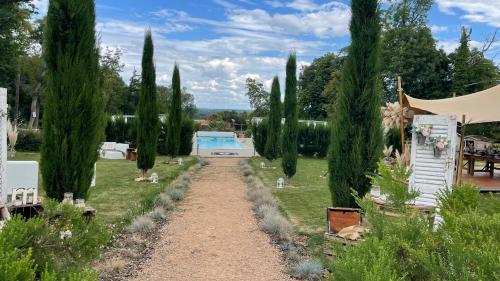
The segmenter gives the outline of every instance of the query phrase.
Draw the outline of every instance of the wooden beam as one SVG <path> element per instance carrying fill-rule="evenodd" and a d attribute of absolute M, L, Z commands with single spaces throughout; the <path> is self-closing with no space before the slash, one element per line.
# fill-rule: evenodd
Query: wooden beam
<path fill-rule="evenodd" d="M 404 126 L 404 115 L 403 96 L 403 92 L 401 78 L 399 75 L 397 78 L 398 89 L 397 90 L 399 95 L 400 113 L 400 124 L 401 144 L 401 154 L 404 154 L 405 146 Z"/>
<path fill-rule="evenodd" d="M 466 116 L 462 114 L 461 132 L 459 157 L 457 172 L 457 177 L 456 182 L 459 186 L 462 182 L 463 165 L 464 157 L 464 153 L 465 145 L 464 141 L 465 133 L 465 122 Z"/>

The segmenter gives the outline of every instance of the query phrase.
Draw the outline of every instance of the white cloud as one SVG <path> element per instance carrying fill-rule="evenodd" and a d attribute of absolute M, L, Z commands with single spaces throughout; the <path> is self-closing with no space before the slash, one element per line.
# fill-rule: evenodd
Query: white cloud
<path fill-rule="evenodd" d="M 437 0 L 436 2 L 438 6 L 441 11 L 450 14 L 455 14 L 455 10 L 457 9 L 461 10 L 464 14 L 461 18 L 474 22 L 486 23 L 495 27 L 500 27 L 500 0 Z"/>
<path fill-rule="evenodd" d="M 39 14 L 36 16 L 42 17 L 47 13 L 48 7 L 48 0 L 33 0 L 32 4 L 35 6 Z"/>
<path fill-rule="evenodd" d="M 431 28 L 432 33 L 438 33 L 448 31 L 448 27 L 447 26 L 431 25 L 430 30 Z"/>

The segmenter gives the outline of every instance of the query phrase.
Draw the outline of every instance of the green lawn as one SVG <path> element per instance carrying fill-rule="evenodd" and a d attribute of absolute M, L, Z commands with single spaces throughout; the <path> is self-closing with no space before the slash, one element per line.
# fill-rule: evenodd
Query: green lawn
<path fill-rule="evenodd" d="M 97 168 L 96 187 L 91 188 L 87 204 L 91 206 L 97 210 L 97 216 L 107 223 L 119 224 L 127 222 L 131 216 L 142 211 L 142 208 L 149 208 L 155 196 L 159 193 L 174 179 L 179 175 L 181 171 L 187 169 L 196 162 L 195 158 L 189 157 L 185 158 L 185 165 L 179 166 L 176 164 L 166 164 L 162 163 L 168 158 L 160 156 L 156 160 L 156 164 L 152 171 L 158 173 L 160 181 L 156 185 L 143 182 L 135 182 L 134 180 L 138 175 L 138 171 L 135 162 L 123 160 L 99 160 L 97 163 Z M 10 160 L 32 160 L 39 161 L 40 157 L 39 153 L 26 153 L 18 152 L 15 158 Z M 40 186 L 41 194 L 44 194 L 41 179 L 40 177 Z"/>

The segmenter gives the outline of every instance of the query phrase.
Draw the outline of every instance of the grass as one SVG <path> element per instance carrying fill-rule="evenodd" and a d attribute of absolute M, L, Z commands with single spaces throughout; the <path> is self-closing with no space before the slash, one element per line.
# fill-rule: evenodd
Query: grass
<path fill-rule="evenodd" d="M 123 225 L 129 222 L 134 215 L 148 211 L 153 209 L 154 202 L 157 195 L 163 191 L 182 171 L 186 170 L 197 161 L 194 157 L 185 157 L 184 165 L 180 166 L 176 164 L 163 164 L 168 157 L 157 156 L 155 167 L 148 173 L 156 172 L 159 176 L 159 184 L 153 184 L 146 182 L 135 182 L 134 180 L 139 174 L 136 166 L 136 162 L 121 160 L 99 160 L 97 163 L 97 169 L 96 186 L 90 189 L 87 205 L 91 206 L 97 210 L 97 216 L 108 224 L 116 224 Z M 10 160 L 17 160 L 21 161 L 32 160 L 39 161 L 40 157 L 39 153 L 29 153 L 17 152 L 15 158 Z M 41 177 L 39 183 L 41 192 L 43 190 Z"/>

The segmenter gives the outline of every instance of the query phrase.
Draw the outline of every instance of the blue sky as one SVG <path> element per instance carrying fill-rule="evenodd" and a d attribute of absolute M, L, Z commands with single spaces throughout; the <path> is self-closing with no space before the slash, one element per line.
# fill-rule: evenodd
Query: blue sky
<path fill-rule="evenodd" d="M 292 50 L 297 51 L 299 68 L 310 63 L 313 59 L 327 52 L 336 52 L 349 43 L 348 26 L 350 16 L 349 1 L 305 0 L 159 0 L 96 0 L 97 30 L 100 36 L 101 47 L 120 48 L 123 52 L 122 62 L 126 65 L 122 75 L 127 83 L 134 69 L 140 72 L 141 55 L 144 31 L 149 25 L 152 29 L 155 43 L 155 58 L 158 84 L 169 85 L 174 62 L 180 64 L 182 84 L 194 95 L 198 108 L 248 109 L 249 105 L 245 93 L 245 79 L 251 77 L 260 80 L 269 88 L 274 75 L 278 75 L 284 85 L 284 72 L 287 55 Z M 471 45 L 481 47 L 484 40 L 493 34 L 496 28 L 500 28 L 500 0 L 436 0 L 429 16 L 429 22 L 439 46 L 449 53 L 457 46 L 460 33 L 460 25 L 472 28 Z M 500 42 L 496 42 L 487 55 L 500 64 Z M 42 16 L 46 11 L 48 0 L 34 0 Z"/>

